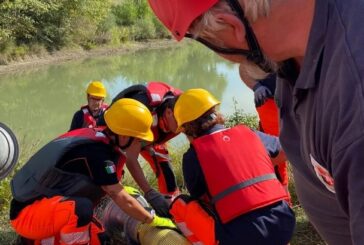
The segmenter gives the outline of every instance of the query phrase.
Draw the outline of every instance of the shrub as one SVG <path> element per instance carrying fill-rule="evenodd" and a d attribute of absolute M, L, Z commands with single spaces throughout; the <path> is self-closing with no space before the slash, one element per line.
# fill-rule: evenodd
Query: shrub
<path fill-rule="evenodd" d="M 47 51 L 45 47 L 43 46 L 45 45 L 35 43 L 35 44 L 30 45 L 29 49 L 29 53 L 32 54 L 34 54 L 41 57 L 42 56 L 46 55 L 47 53 Z"/>
<path fill-rule="evenodd" d="M 111 11 L 112 13 L 115 17 L 115 23 L 120 26 L 131 25 L 133 25 L 137 19 L 138 18 L 137 9 L 135 5 L 133 0 L 125 0 L 122 4 L 118 5 L 112 7 Z"/>
<path fill-rule="evenodd" d="M 133 39 L 139 41 L 141 40 L 152 39 L 156 37 L 156 33 L 154 25 L 152 21 L 148 18 L 149 19 L 143 19 L 137 20 L 134 26 L 133 27 Z"/>
<path fill-rule="evenodd" d="M 238 109 L 237 107 L 237 103 L 236 99 L 233 98 L 234 107 L 234 111 L 233 114 L 226 117 L 225 125 L 228 127 L 232 127 L 238 124 L 243 124 L 253 129 L 257 129 L 258 127 L 259 122 L 258 121 L 258 117 L 254 115 L 245 113 L 244 112 L 242 109 Z"/>
<path fill-rule="evenodd" d="M 156 34 L 156 38 L 171 38 L 171 36 L 168 30 L 164 26 L 157 18 L 153 16 L 152 19 L 155 28 Z"/>

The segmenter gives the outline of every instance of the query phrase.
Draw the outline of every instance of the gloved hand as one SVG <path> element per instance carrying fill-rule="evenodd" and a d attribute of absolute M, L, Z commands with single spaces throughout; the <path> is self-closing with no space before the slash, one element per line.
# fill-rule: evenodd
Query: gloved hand
<path fill-rule="evenodd" d="M 171 219 L 167 218 L 160 217 L 156 215 L 154 215 L 153 221 L 149 224 L 152 226 L 163 229 L 167 228 L 168 229 L 172 229 L 178 231 L 178 229 L 174 223 L 173 223 Z"/>
<path fill-rule="evenodd" d="M 135 195 L 136 196 L 142 195 L 141 194 L 138 189 L 135 188 L 130 186 L 123 186 L 125 191 L 129 194 L 133 196 Z"/>
<path fill-rule="evenodd" d="M 162 194 L 153 189 L 152 189 L 147 192 L 144 195 L 145 198 L 153 208 L 158 215 L 164 217 L 171 217 L 170 213 L 169 212 L 169 204 L 168 202 Z"/>
<path fill-rule="evenodd" d="M 265 103 L 266 99 L 273 96 L 269 89 L 260 83 L 259 82 L 253 87 L 254 95 L 255 106 L 258 107 L 262 106 Z"/>

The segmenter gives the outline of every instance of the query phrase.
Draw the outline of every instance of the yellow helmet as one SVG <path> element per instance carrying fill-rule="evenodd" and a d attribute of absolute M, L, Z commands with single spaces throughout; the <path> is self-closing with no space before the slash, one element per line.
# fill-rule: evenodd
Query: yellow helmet
<path fill-rule="evenodd" d="M 175 104 L 174 109 L 174 115 L 177 122 L 178 127 L 177 131 L 181 131 L 181 126 L 186 123 L 195 120 L 201 116 L 210 109 L 216 105 L 221 103 L 210 93 L 204 89 L 198 88 L 196 89 L 190 89 L 181 94 L 178 98 Z"/>
<path fill-rule="evenodd" d="M 106 90 L 102 82 L 98 81 L 93 81 L 91 82 L 90 82 L 87 88 L 86 93 L 89 95 L 97 97 L 104 98 L 106 97 Z"/>
<path fill-rule="evenodd" d="M 136 100 L 127 98 L 124 98 L 117 101 L 110 106 L 105 112 L 104 116 L 106 124 L 111 131 L 119 135 L 128 136 L 138 138 L 143 140 L 152 142 L 154 139 L 153 133 L 151 127 L 153 119 L 151 114 L 148 108 L 143 104 Z"/>

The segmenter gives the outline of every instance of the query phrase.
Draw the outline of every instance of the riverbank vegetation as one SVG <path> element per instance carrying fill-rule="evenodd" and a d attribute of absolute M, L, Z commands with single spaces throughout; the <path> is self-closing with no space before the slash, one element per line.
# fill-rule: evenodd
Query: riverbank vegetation
<path fill-rule="evenodd" d="M 300 205 L 295 194 L 294 188 L 294 184 L 291 177 L 289 188 L 291 195 L 293 208 L 296 214 L 296 218 L 297 220 L 295 234 L 290 244 L 293 245 L 323 245 L 325 244 L 318 235 L 309 222 Z M 8 177 L 0 182 L 0 244 L 13 244 L 17 237 L 8 224 L 9 203 L 11 199 L 11 194 L 9 185 L 11 176 Z M 240 110 L 235 105 L 235 110 L 233 114 L 226 117 L 226 125 L 231 126 L 242 123 L 252 128 L 256 128 L 258 124 L 257 117 L 254 115 L 247 114 Z M 181 165 L 181 159 L 183 154 L 187 149 L 188 145 L 186 144 L 171 147 L 171 156 L 174 168 L 177 178 L 177 182 L 182 191 L 186 191 L 183 184 Z M 22 156 L 17 166 L 18 170 L 24 163 L 40 146 L 35 140 L 33 145 L 22 146 Z M 145 164 L 145 171 L 149 182 L 156 186 L 156 180 L 148 164 Z M 123 182 L 126 185 L 136 186 L 134 182 L 127 172 Z"/>
<path fill-rule="evenodd" d="M 169 34 L 154 16 L 151 11 L 146 1 L 142 0 L 29 0 L 4 0 L 0 5 L 0 65 L 5 65 L 12 61 L 31 56 L 42 56 L 57 51 L 67 49 L 81 48 L 87 50 L 102 46 L 113 47 L 119 46 L 126 42 L 168 38 Z"/>

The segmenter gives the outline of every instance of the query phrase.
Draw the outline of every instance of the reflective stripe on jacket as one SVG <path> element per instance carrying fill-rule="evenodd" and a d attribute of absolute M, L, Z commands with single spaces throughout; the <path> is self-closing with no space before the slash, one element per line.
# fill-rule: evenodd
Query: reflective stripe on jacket
<path fill-rule="evenodd" d="M 207 185 L 209 193 L 211 197 L 210 201 L 214 206 L 222 222 L 226 223 L 239 216 L 253 210 L 260 208 L 287 198 L 287 194 L 278 180 L 275 175 L 273 165 L 268 156 L 263 145 L 253 131 L 245 126 L 241 125 L 228 129 L 214 132 L 214 133 L 195 139 L 192 143 L 196 151 Z"/>
<path fill-rule="evenodd" d="M 162 132 L 159 128 L 159 122 L 157 112 L 158 108 L 164 101 L 167 97 L 167 95 L 171 95 L 175 96 L 180 95 L 182 91 L 171 86 L 163 82 L 153 81 L 146 84 L 139 84 L 133 85 L 125 89 L 115 96 L 112 102 L 113 103 L 120 99 L 125 98 L 134 98 L 139 97 L 136 95 L 145 94 L 146 98 L 139 101 L 148 107 L 153 117 L 152 131 L 153 131 L 155 141 L 153 142 L 158 144 L 163 143 L 176 136 L 176 134 L 171 132 L 167 133 Z"/>
<path fill-rule="evenodd" d="M 149 99 L 149 108 L 152 108 L 151 112 L 153 117 L 152 131 L 156 140 L 154 141 L 157 143 L 164 143 L 170 139 L 176 136 L 176 134 L 172 132 L 168 133 L 161 132 L 161 131 L 158 124 L 159 122 L 157 112 L 157 107 L 161 105 L 164 101 L 166 98 L 168 94 L 175 96 L 181 95 L 182 91 L 171 86 L 165 83 L 161 82 L 153 81 L 155 82 L 149 82 L 146 87 L 147 89 L 147 95 Z"/>

